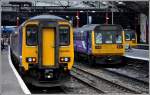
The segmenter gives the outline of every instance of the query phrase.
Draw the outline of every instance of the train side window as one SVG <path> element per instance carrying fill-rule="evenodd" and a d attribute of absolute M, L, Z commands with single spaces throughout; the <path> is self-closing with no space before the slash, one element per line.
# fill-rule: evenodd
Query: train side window
<path fill-rule="evenodd" d="M 66 46 L 70 44 L 70 30 L 69 26 L 60 26 L 59 29 L 59 38 L 60 36 L 59 41 L 61 42 L 59 42 L 61 46 Z"/>
<path fill-rule="evenodd" d="M 133 41 L 134 40 L 136 39 L 135 34 L 136 33 L 132 33 L 131 35 Z"/>
<path fill-rule="evenodd" d="M 38 40 L 37 36 L 38 30 L 37 26 L 27 26 L 26 29 L 26 44 L 29 46 L 33 46 L 37 45 L 37 40 Z"/>

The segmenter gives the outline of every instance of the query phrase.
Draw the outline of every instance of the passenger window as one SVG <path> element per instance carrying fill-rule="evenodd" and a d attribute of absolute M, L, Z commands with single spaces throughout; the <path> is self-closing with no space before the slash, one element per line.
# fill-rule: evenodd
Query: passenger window
<path fill-rule="evenodd" d="M 67 26 L 60 26 L 59 29 L 59 38 L 60 36 L 59 41 L 61 42 L 59 42 L 61 46 L 65 46 L 70 44 L 70 28 Z"/>
<path fill-rule="evenodd" d="M 135 40 L 136 39 L 135 34 L 136 33 L 132 33 L 132 40 Z"/>
<path fill-rule="evenodd" d="M 26 29 L 26 44 L 30 46 L 33 46 L 37 45 L 37 38 L 38 40 L 37 36 L 38 30 L 37 26 L 27 26 Z"/>

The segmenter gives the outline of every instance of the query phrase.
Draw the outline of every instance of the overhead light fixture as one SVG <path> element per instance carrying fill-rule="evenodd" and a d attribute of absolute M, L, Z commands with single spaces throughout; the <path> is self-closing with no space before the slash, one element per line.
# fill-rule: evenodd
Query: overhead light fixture
<path fill-rule="evenodd" d="M 66 18 L 69 18 L 69 16 L 66 16 Z"/>
<path fill-rule="evenodd" d="M 109 17 L 106 17 L 106 19 L 109 19 Z"/>
<path fill-rule="evenodd" d="M 92 11 L 92 13 L 95 13 L 97 11 Z"/>
<path fill-rule="evenodd" d="M 80 11 L 80 13 L 83 13 L 85 11 Z"/>
<path fill-rule="evenodd" d="M 79 16 L 76 16 L 77 19 L 80 19 Z"/>
<path fill-rule="evenodd" d="M 108 3 L 104 1 L 101 3 L 106 5 Z"/>
<path fill-rule="evenodd" d="M 123 2 L 119 1 L 118 4 L 123 4 Z"/>

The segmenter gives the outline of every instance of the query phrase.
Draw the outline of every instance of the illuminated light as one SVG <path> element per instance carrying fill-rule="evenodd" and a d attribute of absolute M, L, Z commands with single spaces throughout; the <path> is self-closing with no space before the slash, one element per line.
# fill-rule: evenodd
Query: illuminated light
<path fill-rule="evenodd" d="M 107 3 L 108 2 L 103 1 L 105 2 L 103 2 L 101 3 L 106 5 Z"/>
<path fill-rule="evenodd" d="M 118 4 L 123 4 L 123 2 L 118 2 Z"/>
<path fill-rule="evenodd" d="M 80 31 L 82 33 L 85 31 Z"/>
<path fill-rule="evenodd" d="M 80 11 L 80 13 L 83 13 L 85 11 Z"/>
<path fill-rule="evenodd" d="M 92 13 L 95 13 L 97 11 L 92 11 Z"/>
<path fill-rule="evenodd" d="M 34 62 L 37 60 L 34 58 L 31 60 Z"/>
<path fill-rule="evenodd" d="M 61 57 L 61 61 L 64 61 L 63 57 L 62 59 Z"/>
<path fill-rule="evenodd" d="M 79 16 L 76 16 L 77 19 L 80 19 Z"/>
<path fill-rule="evenodd" d="M 32 58 L 28 58 L 28 62 L 32 62 Z"/>
<path fill-rule="evenodd" d="M 46 77 L 51 78 L 51 76 L 49 75 Z"/>
<path fill-rule="evenodd" d="M 107 16 L 106 19 L 109 19 Z"/>
<path fill-rule="evenodd" d="M 19 17 L 17 17 L 17 20 L 19 20 Z"/>
<path fill-rule="evenodd" d="M 67 70 L 67 67 L 65 67 L 64 70 Z"/>
<path fill-rule="evenodd" d="M 69 18 L 69 16 L 66 16 L 66 18 Z"/>
<path fill-rule="evenodd" d="M 66 58 L 64 59 L 66 63 L 69 59 L 67 58 Z"/>

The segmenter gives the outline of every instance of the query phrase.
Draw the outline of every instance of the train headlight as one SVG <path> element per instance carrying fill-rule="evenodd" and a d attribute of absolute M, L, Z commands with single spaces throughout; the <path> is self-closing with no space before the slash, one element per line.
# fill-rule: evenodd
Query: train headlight
<path fill-rule="evenodd" d="M 70 57 L 60 57 L 60 62 L 70 62 Z"/>
<path fill-rule="evenodd" d="M 65 58 L 65 60 L 64 58 L 65 62 L 68 62 L 69 58 Z"/>
<path fill-rule="evenodd" d="M 28 62 L 32 62 L 32 58 L 28 58 Z"/>
<path fill-rule="evenodd" d="M 36 58 L 34 57 L 28 57 L 26 58 L 26 62 L 32 63 L 30 62 L 36 62 Z"/>

